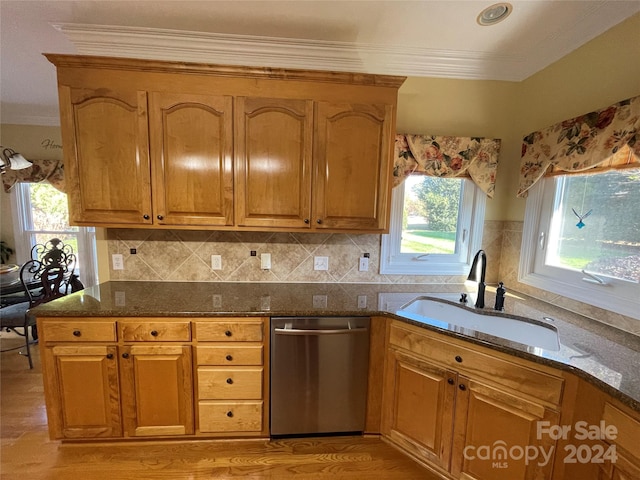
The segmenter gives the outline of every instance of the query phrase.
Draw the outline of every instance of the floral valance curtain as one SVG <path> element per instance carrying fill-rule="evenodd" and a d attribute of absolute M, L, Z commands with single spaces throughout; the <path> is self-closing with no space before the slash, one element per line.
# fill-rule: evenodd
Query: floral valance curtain
<path fill-rule="evenodd" d="M 16 183 L 39 183 L 44 181 L 48 182 L 58 190 L 65 193 L 64 170 L 62 161 L 56 160 L 28 159 L 34 164 L 30 167 L 22 170 L 13 170 L 7 169 L 2 176 L 2 181 L 5 192 L 9 192 Z"/>
<path fill-rule="evenodd" d="M 489 198 L 493 198 L 495 187 L 495 181 L 501 140 L 472 137 L 433 136 L 403 134 L 397 134 L 395 140 L 395 155 L 393 176 L 394 186 L 401 184 L 408 175 L 417 174 L 449 178 L 470 178 Z"/>
<path fill-rule="evenodd" d="M 525 198 L 529 189 L 539 180 L 545 176 L 561 174 L 582 173 L 605 169 L 640 168 L 640 95 L 617 103 L 606 108 L 585 114 L 530 134 L 523 139 L 519 189 L 517 195 Z"/>

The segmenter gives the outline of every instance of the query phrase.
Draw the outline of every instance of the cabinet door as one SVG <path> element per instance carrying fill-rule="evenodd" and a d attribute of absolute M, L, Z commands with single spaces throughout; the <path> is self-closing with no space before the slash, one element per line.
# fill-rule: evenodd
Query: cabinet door
<path fill-rule="evenodd" d="M 381 105 L 334 104 L 321 102 L 316 105 L 316 135 L 314 141 L 314 159 L 316 163 L 313 204 L 315 228 L 346 229 L 374 231 L 384 231 L 388 229 L 388 225 L 392 147 L 393 106 Z"/>
<path fill-rule="evenodd" d="M 454 477 L 469 480 L 519 480 L 545 478 L 551 478 L 556 442 L 547 435 L 542 434 L 538 439 L 537 425 L 539 421 L 547 421 L 551 425 L 559 425 L 559 413 L 539 403 L 515 396 L 511 393 L 498 387 L 488 385 L 459 375 L 455 412 L 454 443 L 453 447 L 451 471 Z M 520 454 L 523 450 L 533 456 L 534 448 L 537 456 L 527 462 Z"/>
<path fill-rule="evenodd" d="M 71 224 L 152 224 L 148 136 L 147 101 L 146 92 L 136 91 L 113 91 L 106 89 L 72 89 L 62 86 L 59 91 L 61 114 L 61 127 L 64 146 L 66 188 L 69 198 Z"/>
<path fill-rule="evenodd" d="M 193 394 L 191 347 L 179 345 L 154 345 L 123 346 L 120 350 L 120 368 L 122 380 L 122 391 L 125 432 L 129 436 L 183 435 L 194 433 Z"/>
<path fill-rule="evenodd" d="M 236 223 L 241 226 L 284 227 L 308 228 L 310 224 L 310 205 L 313 105 L 312 101 L 238 97 L 236 101 L 236 170 Z"/>
<path fill-rule="evenodd" d="M 151 151 L 153 171 L 154 223 L 169 225 L 233 225 L 233 178 L 232 163 L 233 133 L 232 100 L 230 96 L 210 96 L 151 92 L 150 97 L 150 117 Z"/>
<path fill-rule="evenodd" d="M 421 457 L 445 469 L 449 467 L 453 429 L 453 421 L 456 373 L 443 368 L 403 354 L 391 349 L 388 355 L 385 379 L 384 404 L 388 406 L 383 413 L 383 433 L 404 448 Z"/>
<path fill-rule="evenodd" d="M 58 439 L 121 437 L 122 433 L 117 359 L 115 346 L 94 345 L 61 345 L 42 349 L 44 355 L 43 362 L 43 376 L 47 393 L 47 404 L 51 437 Z"/>

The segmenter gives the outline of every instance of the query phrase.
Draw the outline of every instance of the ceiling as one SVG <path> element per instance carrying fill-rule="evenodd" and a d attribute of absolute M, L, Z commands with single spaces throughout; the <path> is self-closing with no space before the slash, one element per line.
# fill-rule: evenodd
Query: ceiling
<path fill-rule="evenodd" d="M 476 18 L 480 11 L 498 0 L 391 1 L 297 0 L 246 0 L 170 1 L 152 0 L 66 1 L 0 0 L 0 119 L 2 123 L 58 125 L 58 114 L 55 69 L 41 53 L 75 53 L 264 66 L 355 71 L 413 76 L 514 81 L 522 81 L 640 10 L 640 0 L 510 0 L 514 10 L 505 21 L 489 27 L 477 25 Z"/>

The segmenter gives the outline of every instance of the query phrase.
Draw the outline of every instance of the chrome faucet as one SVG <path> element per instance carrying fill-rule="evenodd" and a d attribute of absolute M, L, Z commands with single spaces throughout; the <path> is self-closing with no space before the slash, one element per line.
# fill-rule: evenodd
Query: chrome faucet
<path fill-rule="evenodd" d="M 484 250 L 479 250 L 474 257 L 469 275 L 466 281 L 474 282 L 478 284 L 477 296 L 475 306 L 477 308 L 484 308 L 485 289 L 486 285 L 485 283 L 486 267 L 486 255 Z"/>

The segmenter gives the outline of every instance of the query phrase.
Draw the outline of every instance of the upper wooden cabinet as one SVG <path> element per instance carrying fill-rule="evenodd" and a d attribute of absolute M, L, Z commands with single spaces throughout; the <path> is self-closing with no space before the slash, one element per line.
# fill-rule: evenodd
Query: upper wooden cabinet
<path fill-rule="evenodd" d="M 397 92 L 405 77 L 347 73 L 222 66 L 100 57 L 46 55 L 57 68 L 64 154 L 71 223 L 81 225 L 176 228 L 214 228 L 232 230 L 272 230 L 382 232 L 388 231 L 391 174 Z"/>

